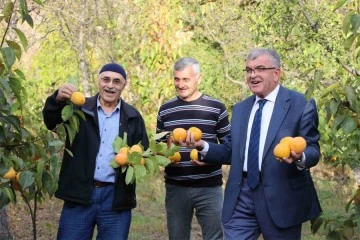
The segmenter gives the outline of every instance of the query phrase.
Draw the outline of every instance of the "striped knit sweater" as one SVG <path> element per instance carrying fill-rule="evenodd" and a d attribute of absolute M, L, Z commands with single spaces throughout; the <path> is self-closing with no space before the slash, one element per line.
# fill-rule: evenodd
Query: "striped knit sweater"
<path fill-rule="evenodd" d="M 203 131 L 202 139 L 209 142 L 222 142 L 223 137 L 230 132 L 230 125 L 227 111 L 224 104 L 218 100 L 203 94 L 198 99 L 188 102 L 182 100 L 176 97 L 163 104 L 159 109 L 157 121 L 157 132 L 167 131 L 171 131 L 176 128 L 180 127 L 186 130 L 193 126 L 197 127 Z M 182 147 L 180 151 L 181 155 L 181 162 L 174 164 L 169 164 L 165 169 L 165 183 L 174 184 L 183 186 L 200 187 L 209 187 L 222 185 L 222 174 L 221 165 L 212 165 L 197 166 L 190 162 L 190 153 L 191 149 Z"/>

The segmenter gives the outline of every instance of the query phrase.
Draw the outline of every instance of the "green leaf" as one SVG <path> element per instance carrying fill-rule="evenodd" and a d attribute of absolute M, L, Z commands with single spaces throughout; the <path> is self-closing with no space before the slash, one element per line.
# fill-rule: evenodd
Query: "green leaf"
<path fill-rule="evenodd" d="M 146 158 L 145 161 L 145 167 L 150 175 L 153 175 L 155 171 L 155 166 L 153 162 L 152 158 Z"/>
<path fill-rule="evenodd" d="M 153 154 L 150 148 L 147 149 L 147 150 L 143 152 L 142 156 L 144 157 L 148 157 L 152 155 Z"/>
<path fill-rule="evenodd" d="M 334 115 L 336 114 L 339 108 L 340 104 L 340 102 L 335 99 L 331 99 L 330 103 L 330 107 L 329 105 L 331 113 Z"/>
<path fill-rule="evenodd" d="M 133 182 L 134 180 L 134 168 L 131 166 L 130 165 L 127 169 L 126 173 L 125 182 L 127 184 L 129 184 Z"/>
<path fill-rule="evenodd" d="M 60 140 L 56 139 L 51 140 L 49 142 L 49 146 L 51 146 L 55 148 L 56 150 L 56 151 L 63 147 L 64 146 L 64 142 Z"/>
<path fill-rule="evenodd" d="M 67 131 L 68 137 L 70 144 L 71 146 L 72 144 L 72 143 L 75 138 L 76 133 L 69 124 L 65 124 L 65 127 Z"/>
<path fill-rule="evenodd" d="M 35 180 L 37 187 L 38 190 L 42 189 L 42 177 L 45 165 L 45 161 L 44 159 L 40 159 L 42 160 L 38 161 L 36 174 L 35 175 Z"/>
<path fill-rule="evenodd" d="M 61 124 L 56 127 L 56 131 L 59 137 L 59 138 L 64 139 L 65 135 L 66 137 L 66 132 L 64 124 Z M 48 138 L 51 139 L 53 138 Z"/>
<path fill-rule="evenodd" d="M 322 92 L 321 97 L 322 98 L 323 98 L 329 94 L 330 93 L 331 93 L 336 89 L 342 86 L 341 85 L 339 82 L 335 82 L 337 83 L 334 83 L 329 86 Z"/>
<path fill-rule="evenodd" d="M 345 206 L 345 211 L 348 212 L 352 203 L 354 199 L 354 197 L 350 199 Z"/>
<path fill-rule="evenodd" d="M 13 71 L 19 76 L 17 77 L 21 78 L 19 79 L 26 80 L 26 78 L 24 74 L 21 70 L 17 69 Z"/>
<path fill-rule="evenodd" d="M 81 117 L 85 122 L 86 120 L 86 118 L 84 112 L 80 111 L 82 110 L 77 109 L 76 111 L 75 109 L 75 113 Z"/>
<path fill-rule="evenodd" d="M 134 167 L 135 171 L 134 170 L 136 180 L 139 180 L 145 176 L 146 176 L 146 168 L 142 165 L 137 165 Z"/>
<path fill-rule="evenodd" d="M 358 96 L 354 87 L 350 86 L 346 86 L 345 89 L 346 97 L 349 102 L 351 107 L 353 108 L 351 109 L 356 109 L 356 101 Z"/>
<path fill-rule="evenodd" d="M 51 156 L 49 160 L 50 170 L 50 172 L 53 178 L 57 178 L 60 167 L 59 161 L 59 157 L 58 154 L 55 154 Z"/>
<path fill-rule="evenodd" d="M 316 69 L 314 74 L 314 78 L 313 80 L 306 91 L 306 93 L 305 94 L 307 99 L 310 99 L 312 97 L 313 93 L 320 81 L 321 80 L 322 72 L 321 70 Z"/>
<path fill-rule="evenodd" d="M 354 14 L 351 18 L 351 31 L 354 33 L 356 33 L 360 25 L 360 16 L 356 14 Z"/>
<path fill-rule="evenodd" d="M 155 156 L 157 163 L 161 166 L 167 166 L 170 162 L 170 161 L 167 157 L 159 155 L 157 155 Z"/>
<path fill-rule="evenodd" d="M 356 129 L 356 124 L 355 120 L 351 117 L 350 116 L 346 116 L 344 120 L 341 123 L 341 127 L 345 134 L 349 134 L 350 133 L 354 130 Z"/>
<path fill-rule="evenodd" d="M 27 14 L 28 12 L 27 4 L 26 0 L 19 0 L 20 4 L 19 7 L 20 5 L 20 12 L 23 14 Z"/>
<path fill-rule="evenodd" d="M 132 152 L 129 156 L 129 157 L 128 161 L 133 164 L 138 165 L 139 165 L 141 160 L 142 156 L 140 153 L 136 152 Z"/>
<path fill-rule="evenodd" d="M 14 203 L 16 202 L 15 200 L 15 196 L 13 191 L 9 188 L 3 188 L 6 194 L 6 195 L 10 201 L 10 202 Z"/>
<path fill-rule="evenodd" d="M 160 140 L 161 139 L 170 133 L 172 132 L 169 131 L 163 131 L 165 132 L 158 133 L 154 135 L 153 139 L 156 140 Z"/>
<path fill-rule="evenodd" d="M 351 19 L 354 14 L 355 13 L 351 11 L 349 12 L 348 12 L 344 18 L 342 26 L 342 29 L 345 35 L 347 35 L 348 31 L 349 32 L 351 21 Z"/>
<path fill-rule="evenodd" d="M 120 166 L 120 165 L 116 163 L 114 159 L 111 160 L 109 165 L 114 168 L 119 168 Z"/>
<path fill-rule="evenodd" d="M 116 136 L 112 144 L 113 149 L 117 154 L 121 148 L 127 146 L 125 141 L 121 138 L 118 136 Z"/>
<path fill-rule="evenodd" d="M 69 156 L 73 157 L 73 155 L 71 151 L 69 149 L 65 148 L 64 150 L 69 154 Z"/>
<path fill-rule="evenodd" d="M 2 208 L 7 204 L 9 203 L 9 199 L 6 192 L 5 188 L 0 188 L 0 208 Z"/>
<path fill-rule="evenodd" d="M 339 8 L 343 6 L 347 1 L 348 0 L 339 0 L 335 5 L 333 11 L 335 11 Z"/>
<path fill-rule="evenodd" d="M 79 122 L 78 118 L 74 115 L 72 115 L 69 120 L 70 125 L 75 132 L 78 132 L 79 130 Z"/>
<path fill-rule="evenodd" d="M 22 52 L 21 48 L 19 44 L 13 41 L 6 40 L 8 46 L 12 49 L 13 49 L 14 52 L 17 59 L 20 60 L 21 58 Z"/>
<path fill-rule="evenodd" d="M 25 50 L 27 50 L 28 44 L 28 43 L 27 39 L 25 35 L 22 31 L 17 28 L 14 28 L 14 29 L 17 34 L 24 49 Z"/>
<path fill-rule="evenodd" d="M 352 34 L 347 38 L 345 39 L 344 44 L 344 49 L 347 51 L 349 51 L 354 41 L 359 35 L 358 33 L 354 33 Z"/>
<path fill-rule="evenodd" d="M 73 117 L 73 109 L 71 105 L 66 105 L 68 106 L 65 106 L 62 110 L 61 114 L 63 122 L 64 121 L 65 121 L 69 120 L 72 115 Z"/>
<path fill-rule="evenodd" d="M 47 171 L 43 172 L 42 181 L 43 188 L 49 195 L 51 198 L 54 194 L 56 189 L 56 184 L 54 184 L 54 182 L 51 176 Z"/>
<path fill-rule="evenodd" d="M 333 128 L 337 130 L 340 125 L 345 118 L 347 116 L 341 115 L 337 116 L 334 120 L 333 124 Z"/>
<path fill-rule="evenodd" d="M 11 68 L 15 61 L 15 55 L 14 50 L 9 47 L 5 47 L 0 49 L 2 55 L 5 62 L 4 62 L 8 69 L 12 69 Z"/>
<path fill-rule="evenodd" d="M 8 2 L 4 5 L 3 12 L 4 17 L 10 17 L 12 13 L 14 7 L 14 3 L 13 2 L 9 0 L 10 1 L 6 1 Z"/>
<path fill-rule="evenodd" d="M 33 0 L 34 2 L 38 4 L 43 6 L 43 1 L 41 0 Z"/>
<path fill-rule="evenodd" d="M 25 171 L 21 172 L 19 180 L 20 185 L 21 185 L 23 190 L 24 190 L 29 187 L 34 183 L 34 176 L 32 172 L 28 171 Z"/>
<path fill-rule="evenodd" d="M 17 99 L 20 103 L 22 105 L 21 91 L 22 89 L 21 80 L 18 78 L 13 77 L 9 77 L 9 85 L 11 89 L 14 93 Z"/>

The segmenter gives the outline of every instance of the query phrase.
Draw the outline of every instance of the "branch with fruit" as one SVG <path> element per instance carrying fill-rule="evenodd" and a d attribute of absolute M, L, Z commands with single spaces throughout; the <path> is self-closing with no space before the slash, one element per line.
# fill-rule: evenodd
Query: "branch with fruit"
<path fill-rule="evenodd" d="M 181 155 L 179 151 L 182 146 L 178 146 L 179 142 L 186 140 L 187 132 L 184 128 L 177 128 L 172 131 L 166 131 L 156 134 L 153 140 L 150 140 L 149 149 L 144 150 L 143 146 L 139 143 L 131 146 L 127 145 L 127 134 L 125 133 L 123 138 L 116 137 L 112 145 L 116 154 L 110 163 L 110 166 L 114 168 L 121 168 L 121 172 L 126 174 L 125 181 L 127 185 L 147 175 L 152 175 L 157 172 L 158 172 L 160 167 L 164 167 L 171 163 L 176 164 L 181 160 Z M 202 134 L 201 130 L 195 127 L 192 127 L 188 130 L 194 135 L 195 141 L 201 140 Z M 190 154 L 191 159 L 198 160 L 198 153 L 196 149 L 193 149 Z M 165 142 L 158 142 L 162 139 L 167 141 Z"/>
<path fill-rule="evenodd" d="M 177 146 L 173 144 L 168 145 L 168 144 L 163 142 L 157 143 L 156 139 L 166 136 L 169 133 L 165 132 L 160 134 L 156 135 L 154 140 L 150 140 L 149 148 L 145 150 L 141 143 L 136 144 L 131 146 L 127 145 L 127 133 L 125 133 L 123 138 L 116 137 L 112 145 L 114 150 L 116 154 L 114 158 L 110 163 L 110 166 L 114 168 L 121 168 L 122 173 L 126 172 L 125 183 L 129 184 L 147 175 L 152 175 L 157 172 L 159 172 L 160 167 L 164 167 L 168 165 L 172 161 L 168 158 L 173 155 L 180 150 L 180 146 Z"/>

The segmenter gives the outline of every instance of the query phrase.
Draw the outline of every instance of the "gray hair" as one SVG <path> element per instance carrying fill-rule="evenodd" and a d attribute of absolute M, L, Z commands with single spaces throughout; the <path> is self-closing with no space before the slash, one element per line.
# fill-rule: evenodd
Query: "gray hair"
<path fill-rule="evenodd" d="M 187 57 L 183 57 L 185 58 L 181 58 L 175 62 L 173 69 L 175 71 L 180 71 L 184 69 L 188 66 L 192 66 L 194 71 L 196 75 L 200 75 L 200 64 L 193 58 Z"/>
<path fill-rule="evenodd" d="M 266 55 L 269 56 L 271 61 L 274 66 L 280 68 L 281 66 L 281 62 L 279 54 L 273 50 L 269 49 L 261 48 L 257 49 L 255 49 L 251 51 L 250 52 L 247 56 L 246 59 L 246 61 L 250 60 L 254 60 L 260 56 Z"/>

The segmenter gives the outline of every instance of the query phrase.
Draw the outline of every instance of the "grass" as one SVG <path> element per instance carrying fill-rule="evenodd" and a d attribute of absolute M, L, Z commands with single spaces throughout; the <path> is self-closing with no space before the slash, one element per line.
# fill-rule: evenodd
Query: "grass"
<path fill-rule="evenodd" d="M 164 240 L 168 239 L 167 234 L 165 208 L 165 190 L 162 172 L 153 177 L 149 177 L 138 183 L 137 188 L 137 194 L 138 206 L 133 211 L 133 215 L 129 238 L 131 240 Z M 345 214 L 345 205 L 355 191 L 354 180 L 347 178 L 343 178 L 349 173 L 336 173 L 337 169 L 328 168 L 320 163 L 313 171 L 313 177 L 324 213 L 329 214 Z M 63 201 L 53 198 L 47 200 L 39 205 L 37 220 L 38 238 L 40 240 L 56 239 L 57 226 Z M 27 208 L 19 197 L 17 205 L 9 204 L 7 208 L 10 228 L 14 239 L 32 239 L 31 220 Z M 326 233 L 322 226 L 316 235 L 311 235 L 310 224 L 309 222 L 303 225 L 302 239 L 311 240 L 319 240 L 326 239 Z M 198 240 L 202 239 L 200 229 L 194 216 L 192 235 L 192 240 Z M 360 239 L 360 234 L 358 229 L 357 235 L 352 239 Z M 228 170 L 229 169 L 225 168 L 225 177 Z"/>

